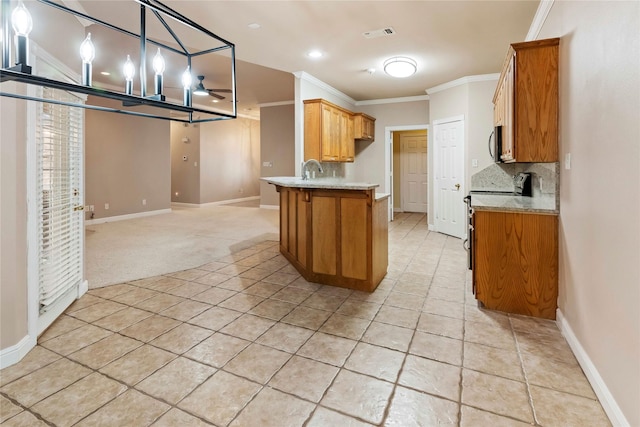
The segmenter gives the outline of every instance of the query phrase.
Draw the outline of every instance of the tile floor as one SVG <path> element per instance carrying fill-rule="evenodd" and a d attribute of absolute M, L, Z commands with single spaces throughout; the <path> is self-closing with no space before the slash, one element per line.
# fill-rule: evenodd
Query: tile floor
<path fill-rule="evenodd" d="M 308 426 L 424 426 L 447 425 L 476 426 L 609 426 L 609 420 L 554 322 L 479 310 L 470 291 L 470 276 L 460 240 L 427 231 L 425 215 L 400 214 L 390 226 L 390 272 L 373 294 L 305 282 L 279 253 L 276 241 L 266 241 L 194 269 L 96 289 L 76 301 L 39 339 L 39 344 L 20 363 L 0 371 L 0 421 L 3 426 Z"/>

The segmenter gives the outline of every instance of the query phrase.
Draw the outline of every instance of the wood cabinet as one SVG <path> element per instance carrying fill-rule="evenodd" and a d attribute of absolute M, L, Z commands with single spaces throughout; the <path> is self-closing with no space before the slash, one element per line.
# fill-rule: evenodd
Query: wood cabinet
<path fill-rule="evenodd" d="M 388 224 L 387 219 L 388 199 L 375 200 L 375 190 L 335 190 L 299 188 L 276 186 L 280 196 L 280 251 L 308 281 L 372 292 L 386 274 L 388 263 Z"/>
<path fill-rule="evenodd" d="M 511 44 L 498 83 L 494 97 L 494 126 L 502 126 L 502 149 L 501 160 L 505 162 L 558 162 L 558 60 L 559 38 L 550 39 Z"/>
<path fill-rule="evenodd" d="M 476 297 L 486 308 L 507 312 L 550 319 L 555 319 L 558 293 L 558 217 L 554 215 L 516 212 L 482 211 L 476 210 L 473 216 L 473 279 Z"/>
<path fill-rule="evenodd" d="M 321 99 L 304 100 L 304 160 L 314 159 L 324 162 L 353 162 L 355 158 L 355 151 L 353 133 L 353 118 L 351 112 L 333 104 Z"/>
<path fill-rule="evenodd" d="M 376 119 L 363 113 L 354 113 L 353 117 L 354 119 L 354 139 L 358 140 L 362 140 L 373 141 L 375 138 L 375 121 Z"/>

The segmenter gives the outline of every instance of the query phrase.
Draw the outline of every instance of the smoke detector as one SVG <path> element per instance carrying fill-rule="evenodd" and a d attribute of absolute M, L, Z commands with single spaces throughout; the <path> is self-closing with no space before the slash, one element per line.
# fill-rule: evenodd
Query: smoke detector
<path fill-rule="evenodd" d="M 381 37 L 386 36 L 390 36 L 396 34 L 395 30 L 391 27 L 387 27 L 381 29 L 369 31 L 362 33 L 364 37 L 368 39 Z"/>

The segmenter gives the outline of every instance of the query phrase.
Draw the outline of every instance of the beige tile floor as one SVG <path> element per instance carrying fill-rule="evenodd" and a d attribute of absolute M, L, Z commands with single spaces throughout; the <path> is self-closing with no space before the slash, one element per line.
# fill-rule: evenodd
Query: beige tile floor
<path fill-rule="evenodd" d="M 375 292 L 370 294 L 305 282 L 279 253 L 277 242 L 267 240 L 194 269 L 91 290 L 67 310 L 39 339 L 39 345 L 18 364 L 0 371 L 0 421 L 3 426 L 310 426 L 425 426 L 448 425 L 475 426 L 607 426 L 610 422 L 555 323 L 478 309 L 470 289 L 470 276 L 466 268 L 466 258 L 460 240 L 427 231 L 425 215 L 401 214 L 390 225 L 390 265 L 388 274 Z"/>

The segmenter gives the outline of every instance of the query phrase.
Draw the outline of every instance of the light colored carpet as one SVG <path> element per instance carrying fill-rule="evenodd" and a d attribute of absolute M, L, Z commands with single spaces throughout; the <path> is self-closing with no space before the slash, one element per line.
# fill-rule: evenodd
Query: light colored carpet
<path fill-rule="evenodd" d="M 85 253 L 85 276 L 88 280 L 90 289 L 197 267 L 220 257 L 245 248 L 257 242 L 265 240 L 278 240 L 279 226 L 279 214 L 277 210 L 230 206 L 213 206 L 202 208 L 173 208 L 172 213 L 141 218 L 86 226 Z"/>

